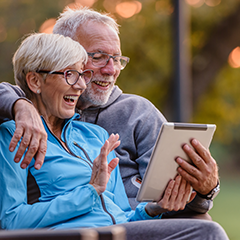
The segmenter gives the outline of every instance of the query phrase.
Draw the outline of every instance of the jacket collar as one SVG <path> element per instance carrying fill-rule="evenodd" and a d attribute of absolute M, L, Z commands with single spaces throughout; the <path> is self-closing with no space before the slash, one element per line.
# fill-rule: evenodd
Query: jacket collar
<path fill-rule="evenodd" d="M 69 119 L 65 119 L 65 121 L 64 126 L 62 130 L 61 137 L 62 141 L 64 139 L 63 134 L 64 133 L 66 128 L 70 122 L 76 119 L 79 119 L 80 117 L 81 116 L 77 113 L 76 113 Z M 46 131 L 49 132 L 51 132 L 44 118 L 43 117 L 42 115 L 41 117 L 42 121 Z"/>

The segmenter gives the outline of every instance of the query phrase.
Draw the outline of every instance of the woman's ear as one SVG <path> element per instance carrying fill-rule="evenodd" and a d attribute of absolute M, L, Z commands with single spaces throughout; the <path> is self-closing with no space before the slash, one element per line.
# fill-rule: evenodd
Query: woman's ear
<path fill-rule="evenodd" d="M 26 78 L 27 84 L 29 88 L 33 93 L 38 94 L 41 92 L 41 77 L 35 72 L 28 72 L 26 76 Z"/>

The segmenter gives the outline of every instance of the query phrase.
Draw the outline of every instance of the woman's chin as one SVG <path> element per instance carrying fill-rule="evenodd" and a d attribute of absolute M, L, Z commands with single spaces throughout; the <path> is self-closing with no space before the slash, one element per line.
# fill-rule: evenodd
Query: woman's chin
<path fill-rule="evenodd" d="M 62 115 L 62 119 L 68 119 L 72 117 L 73 117 L 74 113 L 75 115 L 75 110 L 73 111 L 65 111 Z"/>

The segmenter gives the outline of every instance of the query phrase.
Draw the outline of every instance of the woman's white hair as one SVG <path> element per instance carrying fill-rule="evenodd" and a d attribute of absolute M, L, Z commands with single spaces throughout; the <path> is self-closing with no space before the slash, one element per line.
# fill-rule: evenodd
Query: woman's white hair
<path fill-rule="evenodd" d="M 26 74 L 29 72 L 34 72 L 38 70 L 58 71 L 65 68 L 78 62 L 87 63 L 88 56 L 84 48 L 77 42 L 68 37 L 56 34 L 34 33 L 25 38 L 15 53 L 12 60 L 13 64 L 15 81 L 18 86 L 20 86 L 25 93 L 28 98 L 32 97 L 32 93 L 28 87 L 26 80 Z"/>
<path fill-rule="evenodd" d="M 90 21 L 104 24 L 111 27 L 115 30 L 118 35 L 119 33 L 119 26 L 115 20 L 109 14 L 105 13 L 100 13 L 91 9 L 85 7 L 83 8 L 78 9 L 74 9 L 66 8 L 66 10 L 62 13 L 61 13 L 53 29 L 53 33 L 59 34 L 70 37 L 76 40 L 77 35 L 76 32 L 80 26 Z"/>

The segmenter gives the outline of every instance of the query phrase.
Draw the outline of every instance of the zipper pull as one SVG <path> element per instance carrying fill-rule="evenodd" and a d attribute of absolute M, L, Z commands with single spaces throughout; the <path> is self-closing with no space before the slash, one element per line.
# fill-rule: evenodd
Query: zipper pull
<path fill-rule="evenodd" d="M 78 109 L 77 108 L 77 112 L 80 116 L 80 120 L 82 117 L 82 110 Z"/>

